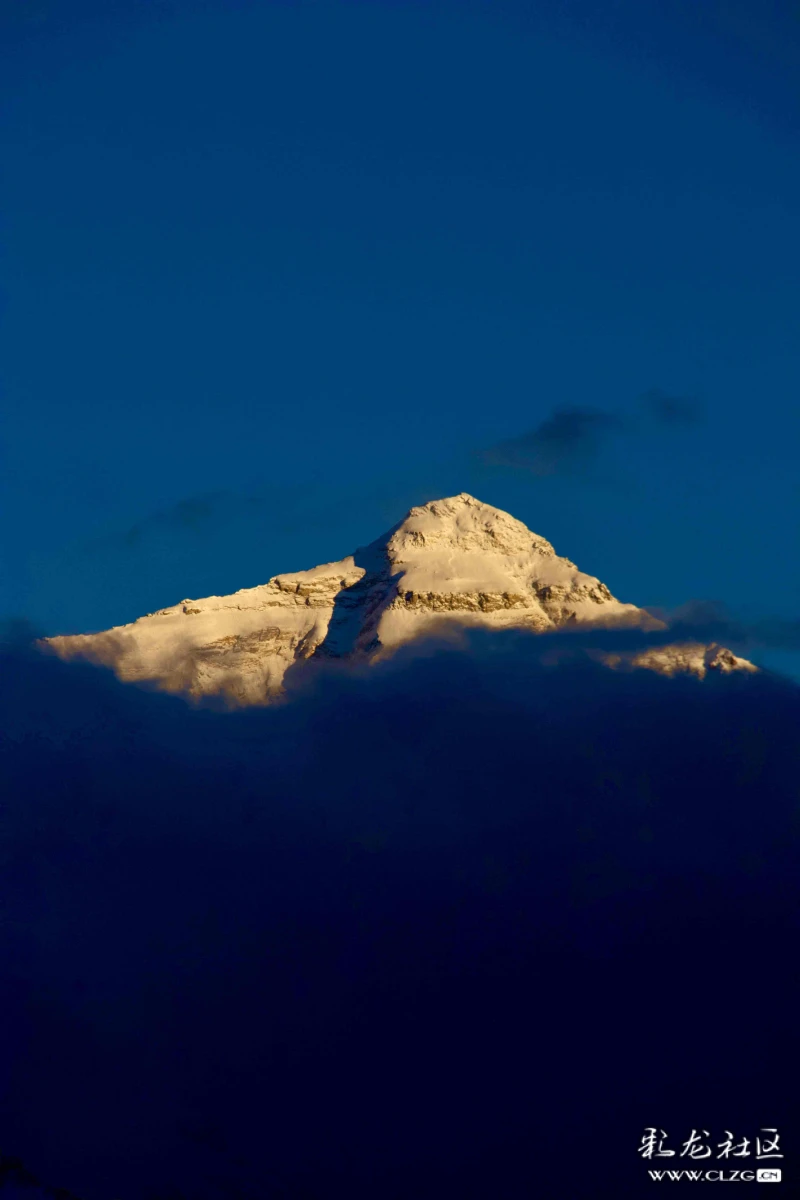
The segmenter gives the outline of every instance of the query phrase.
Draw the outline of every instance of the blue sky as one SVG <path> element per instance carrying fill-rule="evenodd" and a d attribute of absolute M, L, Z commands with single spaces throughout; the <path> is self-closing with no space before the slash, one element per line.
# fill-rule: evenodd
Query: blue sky
<path fill-rule="evenodd" d="M 48 634 L 105 628 L 184 598 L 225 592 L 347 554 L 401 517 L 412 504 L 464 490 L 509 510 L 628 602 L 671 607 L 694 599 L 720 601 L 742 617 L 795 619 L 798 609 L 798 365 L 800 25 L 795 5 L 682 4 L 348 3 L 40 3 L 2 17 L 0 111 L 3 156 L 0 468 L 1 616 L 26 618 Z M 565 410 L 572 434 L 546 462 L 508 450 L 538 444 Z M 797 654 L 756 655 L 795 672 Z"/>

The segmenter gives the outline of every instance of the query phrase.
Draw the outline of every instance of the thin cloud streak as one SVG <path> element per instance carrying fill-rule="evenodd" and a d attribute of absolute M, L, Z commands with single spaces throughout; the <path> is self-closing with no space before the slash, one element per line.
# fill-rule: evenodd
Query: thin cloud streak
<path fill-rule="evenodd" d="M 597 458 L 605 440 L 610 434 L 625 429 L 626 423 L 620 416 L 595 409 L 563 408 L 557 410 L 533 430 L 519 437 L 505 440 L 479 454 L 479 458 L 487 465 L 523 470 L 539 476 L 581 473 L 591 467 Z"/>
<path fill-rule="evenodd" d="M 702 410 L 698 401 L 690 397 L 671 395 L 657 388 L 652 388 L 639 397 L 639 403 L 650 416 L 662 425 L 671 426 L 683 426 L 695 424 L 701 420 Z"/>
<path fill-rule="evenodd" d="M 687 429 L 701 421 L 701 410 L 697 401 L 688 397 L 672 395 L 658 388 L 652 388 L 639 397 L 634 413 L 606 410 L 595 407 L 565 406 L 557 408 L 536 427 L 517 437 L 507 439 L 477 453 L 476 457 L 483 465 L 527 473 L 539 477 L 567 476 L 572 477 L 589 477 L 615 435 L 644 437 L 653 429 Z"/>

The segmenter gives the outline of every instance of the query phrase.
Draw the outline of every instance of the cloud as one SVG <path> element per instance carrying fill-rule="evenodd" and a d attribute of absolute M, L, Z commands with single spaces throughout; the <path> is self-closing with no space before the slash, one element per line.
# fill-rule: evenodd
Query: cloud
<path fill-rule="evenodd" d="M 506 440 L 481 453 L 480 457 L 485 464 L 525 470 L 541 476 L 584 471 L 593 464 L 607 436 L 626 427 L 622 417 L 595 409 L 565 408 L 557 410 L 533 430 L 519 437 Z"/>
<path fill-rule="evenodd" d="M 731 614 L 721 602 L 698 601 L 694 600 L 670 611 L 654 608 L 648 609 L 654 616 L 666 621 L 669 628 L 667 635 L 656 635 L 670 639 L 691 638 L 702 641 L 715 641 L 729 643 L 739 649 L 756 648 L 791 651 L 800 650 L 800 620 L 780 617 L 766 617 L 755 620 L 742 620 Z"/>
<path fill-rule="evenodd" d="M 673 426 L 683 426 L 697 423 L 701 417 L 701 408 L 698 402 L 694 398 L 671 395 L 657 388 L 652 388 L 643 394 L 639 399 L 639 404 L 646 410 L 648 414 L 662 425 Z"/>
<path fill-rule="evenodd" d="M 10 1188 L 11 1192 L 7 1193 L 10 1200 L 22 1196 L 27 1200 L 80 1200 L 75 1194 L 64 1189 L 55 1189 L 47 1186 L 32 1172 L 27 1169 L 20 1159 L 0 1153 L 0 1189 Z"/>
<path fill-rule="evenodd" d="M 202 533 L 232 493 L 225 491 L 216 491 L 185 498 L 173 505 L 154 513 L 131 526 L 122 537 L 123 544 L 134 547 L 150 534 L 164 530 L 192 534 Z"/>
<path fill-rule="evenodd" d="M 164 542 L 176 549 L 237 529 L 252 535 L 254 525 L 268 533 L 301 532 L 325 526 L 336 518 L 298 488 L 265 486 L 247 494 L 221 489 L 197 493 L 144 516 L 126 528 L 113 527 L 103 534 L 82 540 L 69 549 L 72 556 L 94 559 L 105 559 L 110 555 L 133 555 L 140 552 L 150 552 Z"/>
<path fill-rule="evenodd" d="M 197 493 L 143 517 L 124 530 L 117 529 L 82 544 L 83 553 L 94 555 L 116 550 L 136 551 L 167 537 L 173 544 L 198 540 L 232 527 L 252 532 L 254 526 L 274 534 L 327 532 L 344 523 L 364 506 L 387 508 L 392 496 L 386 487 L 340 492 L 333 501 L 326 486 L 314 480 L 305 480 L 295 484 L 262 484 L 246 493 L 223 489 Z"/>
<path fill-rule="evenodd" d="M 486 633 L 459 647 L 416 647 L 368 670 L 323 669 L 281 707 L 227 714 L 191 709 L 182 700 L 118 683 L 110 672 L 37 654 L 24 645 L 20 626 L 0 649 L 0 860 L 4 900 L 0 1102 L 4 1152 L 18 1154 L 35 1174 L 86 1196 L 223 1198 L 304 1195 L 401 1196 L 562 1194 L 567 1161 L 570 1197 L 597 1196 L 597 1180 L 629 1153 L 631 1176 L 613 1178 L 616 1198 L 641 1195 L 636 1148 L 645 1125 L 656 1119 L 673 1140 L 688 1137 L 686 1095 L 704 1122 L 731 1121 L 751 1138 L 752 1094 L 770 1096 L 770 1124 L 790 1130 L 794 1083 L 776 1068 L 794 1042 L 799 995 L 791 954 L 800 875 L 797 729 L 800 689 L 770 676 L 697 680 L 608 672 L 578 659 L 556 670 L 542 665 L 543 638 Z M 767 989 L 753 961 L 770 965 Z"/>
<path fill-rule="evenodd" d="M 485 465 L 526 472 L 543 477 L 560 475 L 585 476 L 591 473 L 615 435 L 646 436 L 648 428 L 637 413 L 614 412 L 595 408 L 563 407 L 557 409 L 532 430 L 518 437 L 505 440 L 477 453 L 477 458 Z M 639 397 L 638 407 L 657 427 L 685 428 L 699 422 L 701 411 L 696 400 L 668 394 L 654 387 Z"/>

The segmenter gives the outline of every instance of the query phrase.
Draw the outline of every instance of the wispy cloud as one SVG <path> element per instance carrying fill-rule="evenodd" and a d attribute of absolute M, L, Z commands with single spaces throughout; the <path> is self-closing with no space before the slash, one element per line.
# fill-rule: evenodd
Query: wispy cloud
<path fill-rule="evenodd" d="M 579 473 L 589 468 L 595 461 L 608 435 L 626 428 L 626 422 L 622 417 L 598 409 L 562 408 L 557 410 L 532 430 L 516 438 L 505 440 L 480 453 L 481 460 L 488 465 L 526 470 L 536 475 L 546 476 L 564 473 Z"/>
<path fill-rule="evenodd" d="M 686 429 L 701 420 L 701 407 L 695 399 L 670 394 L 658 388 L 651 388 L 640 396 L 632 412 L 607 410 L 595 407 L 569 406 L 558 407 L 535 427 L 519 436 L 504 440 L 477 453 L 476 457 L 484 465 L 525 472 L 537 476 L 586 476 L 591 473 L 616 435 L 644 437 L 655 429 Z"/>
<path fill-rule="evenodd" d="M 201 533 L 220 511 L 232 494 L 227 491 L 217 491 L 202 494 L 183 499 L 175 504 L 156 512 L 130 526 L 121 538 L 122 544 L 130 548 L 138 546 L 148 535 L 162 531 L 196 534 Z"/>
<path fill-rule="evenodd" d="M 791 651 L 800 650 L 800 619 L 768 616 L 750 620 L 742 620 L 732 615 L 722 603 L 714 601 L 691 601 L 671 611 L 653 608 L 647 609 L 655 616 L 667 622 L 670 637 L 684 636 L 706 641 L 713 641 L 729 643 L 737 648 L 758 648 Z"/>
<path fill-rule="evenodd" d="M 415 498 L 383 481 L 379 485 L 344 489 L 337 487 L 334 495 L 323 483 L 310 479 L 291 484 L 257 483 L 245 492 L 229 489 L 199 491 L 164 507 L 146 512 L 132 523 L 110 522 L 103 531 L 70 544 L 70 558 L 103 563 L 112 557 L 119 563 L 147 558 L 168 548 L 170 553 L 192 553 L 199 546 L 219 548 L 237 539 L 256 540 L 266 545 L 276 538 L 328 535 L 340 527 L 345 529 L 354 516 L 365 511 L 377 512 L 389 524 L 396 510 L 409 507 Z"/>
<path fill-rule="evenodd" d="M 641 395 L 638 402 L 648 415 L 663 425 L 678 426 L 695 424 L 701 419 L 702 411 L 699 402 L 691 397 L 671 395 L 658 388 L 652 388 Z"/>

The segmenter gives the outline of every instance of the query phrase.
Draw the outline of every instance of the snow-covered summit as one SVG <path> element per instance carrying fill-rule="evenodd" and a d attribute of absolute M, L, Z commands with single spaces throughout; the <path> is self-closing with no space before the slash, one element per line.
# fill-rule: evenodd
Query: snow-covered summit
<path fill-rule="evenodd" d="M 643 610 L 617 600 L 603 583 L 556 553 L 552 545 L 509 514 L 464 493 L 415 507 L 388 533 L 342 560 L 270 579 L 267 583 L 222 597 L 187 600 L 103 633 L 45 638 L 42 643 L 64 659 L 80 658 L 112 667 L 120 680 L 152 680 L 163 690 L 195 697 L 218 695 L 234 705 L 264 704 L 281 692 L 286 671 L 313 657 L 377 658 L 424 634 L 474 626 L 552 631 L 567 625 L 664 629 L 664 624 Z M 660 647 L 636 655 L 602 655 L 609 666 L 638 665 L 662 672 L 756 669 L 718 646 L 690 645 Z"/>

